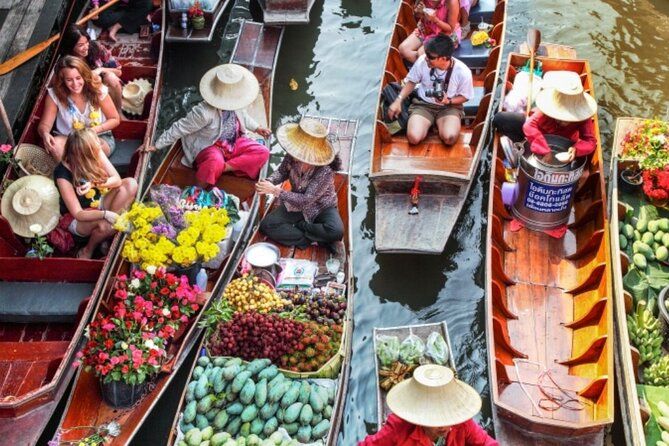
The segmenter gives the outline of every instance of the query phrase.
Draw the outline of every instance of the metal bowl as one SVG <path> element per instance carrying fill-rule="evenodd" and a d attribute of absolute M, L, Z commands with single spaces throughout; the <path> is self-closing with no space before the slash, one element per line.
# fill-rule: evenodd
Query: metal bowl
<path fill-rule="evenodd" d="M 265 242 L 259 242 L 248 247 L 245 252 L 244 259 L 253 267 L 265 268 L 277 263 L 280 258 L 280 250 L 276 245 Z"/>

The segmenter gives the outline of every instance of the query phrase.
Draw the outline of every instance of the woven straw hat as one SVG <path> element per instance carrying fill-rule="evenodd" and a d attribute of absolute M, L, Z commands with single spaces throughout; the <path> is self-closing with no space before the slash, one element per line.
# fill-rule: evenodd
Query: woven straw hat
<path fill-rule="evenodd" d="M 28 143 L 21 143 L 16 147 L 14 156 L 17 161 L 20 168 L 26 175 L 40 175 L 50 177 L 52 177 L 56 166 L 56 162 L 51 155 L 39 146 Z"/>
<path fill-rule="evenodd" d="M 37 232 L 39 236 L 47 234 L 57 226 L 60 217 L 59 204 L 59 192 L 52 179 L 39 175 L 31 175 L 20 178 L 9 185 L 5 191 L 0 204 L 1 213 L 7 219 L 15 233 L 24 237 L 34 237 L 34 232 L 30 229 L 32 225 L 39 224 L 42 230 Z"/>
<path fill-rule="evenodd" d="M 543 82 L 544 88 L 538 95 L 536 99 L 536 105 L 545 115 L 558 120 L 566 122 L 579 122 L 584 121 L 592 117 L 597 112 L 597 104 L 594 98 L 589 94 L 584 91 L 580 77 L 577 73 L 566 71 L 546 72 Z"/>
<path fill-rule="evenodd" d="M 123 86 L 122 95 L 122 111 L 134 115 L 143 115 L 145 98 L 147 94 L 153 90 L 153 86 L 149 80 L 142 78 L 134 79 L 134 80 Z"/>
<path fill-rule="evenodd" d="M 203 76 L 200 82 L 200 91 L 201 95 L 206 102 L 217 109 L 224 110 L 237 110 L 242 109 L 248 106 L 257 98 L 260 89 L 259 84 L 256 78 L 248 69 L 236 64 L 224 64 L 215 67 L 206 72 Z"/>
<path fill-rule="evenodd" d="M 299 123 L 291 123 L 285 124 L 278 128 L 276 132 L 277 139 L 285 151 L 299 161 L 315 166 L 324 166 L 330 164 L 334 159 L 336 155 L 336 151 L 331 143 L 328 139 L 328 134 L 326 126 L 317 120 L 309 118 L 302 118 Z"/>
<path fill-rule="evenodd" d="M 391 389 L 387 396 L 387 405 L 393 413 L 404 420 L 416 425 L 428 427 L 445 427 L 460 424 L 470 419 L 480 411 L 482 403 L 480 396 L 473 388 L 461 381 L 455 379 L 452 370 L 444 366 L 431 364 L 418 367 L 414 372 L 413 377 L 398 384 Z"/>

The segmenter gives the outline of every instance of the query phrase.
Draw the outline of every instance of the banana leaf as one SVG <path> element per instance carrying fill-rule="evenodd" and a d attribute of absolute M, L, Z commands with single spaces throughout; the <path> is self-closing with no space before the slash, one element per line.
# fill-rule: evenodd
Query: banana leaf
<path fill-rule="evenodd" d="M 644 385 L 637 385 L 637 390 L 640 400 L 644 401 L 645 400 L 651 412 L 651 416 L 644 429 L 646 442 L 647 445 L 655 445 L 657 441 L 661 441 L 661 429 L 657 422 L 657 418 L 662 416 L 657 407 L 657 405 L 660 401 L 664 401 L 669 405 L 669 387 L 660 387 Z"/>

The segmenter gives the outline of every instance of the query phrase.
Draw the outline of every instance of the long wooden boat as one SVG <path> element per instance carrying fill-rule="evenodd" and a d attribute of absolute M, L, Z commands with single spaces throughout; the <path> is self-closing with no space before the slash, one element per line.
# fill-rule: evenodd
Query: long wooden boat
<path fill-rule="evenodd" d="M 73 388 L 60 424 L 61 442 L 81 439 L 90 433 L 77 428 L 84 426 L 100 426 L 115 420 L 120 426 L 120 433 L 107 444 L 124 445 L 130 442 L 159 400 L 203 330 L 198 325 L 201 310 L 195 320 L 191 321 L 182 338 L 173 340 L 167 352 L 168 359 L 161 372 L 150 384 L 150 390 L 132 407 L 125 409 L 115 409 L 103 402 L 98 378 L 92 373 L 79 369 Z M 253 60 L 264 67 L 253 70 L 261 85 L 261 93 L 248 111 L 258 123 L 265 126 L 270 122 L 271 98 L 271 89 L 274 69 L 282 35 L 282 28 L 264 28 L 264 40 L 254 41 L 248 36 L 263 25 L 244 21 L 239 39 L 249 44 L 249 50 L 257 57 Z M 243 247 L 249 232 L 257 217 L 260 199 L 255 192 L 255 180 L 224 174 L 215 186 L 240 199 L 241 206 L 250 212 L 241 235 L 235 243 L 230 253 L 219 269 L 208 271 L 207 302 L 202 308 L 207 308 L 212 296 L 219 295 L 233 271 L 233 261 Z M 180 164 L 183 153 L 180 142 L 176 142 L 172 147 L 153 178 L 150 185 L 167 184 L 185 187 L 196 184 L 195 171 Z M 130 272 L 130 263 L 119 258 L 111 269 L 110 279 L 105 283 L 101 301 L 96 310 L 103 308 L 111 295 L 114 275 Z M 257 51 L 255 45 L 263 42 L 263 52 Z M 260 175 L 263 179 L 267 169 L 266 164 Z"/>
<path fill-rule="evenodd" d="M 176 5 L 173 0 L 166 0 L 168 11 L 168 21 L 166 25 L 167 30 L 165 40 L 169 42 L 200 43 L 210 42 L 213 37 L 215 29 L 219 21 L 228 5 L 230 0 L 211 0 L 209 3 L 213 6 L 209 9 L 203 9 L 205 21 L 204 29 L 194 29 L 188 20 L 186 28 L 183 28 L 182 18 L 185 13 L 188 17 L 188 9 L 179 8 L 178 5 L 184 2 L 180 0 Z"/>
<path fill-rule="evenodd" d="M 496 134 L 494 143 L 489 197 L 486 261 L 486 313 L 490 385 L 496 436 L 501 445 L 555 445 L 559 444 L 602 445 L 604 440 L 604 430 L 612 423 L 614 406 L 612 290 L 602 151 L 599 142 L 577 187 L 566 235 L 559 239 L 526 229 L 514 233 L 510 229 L 511 216 L 502 199 L 501 186 L 505 180 L 504 157 Z M 543 71 L 566 70 L 579 73 L 586 91 L 593 93 L 593 81 L 588 61 L 541 58 Z M 510 53 L 504 90 L 510 89 L 518 68 L 528 62 L 529 56 Z M 594 116 L 595 134 L 599 135 L 598 122 Z"/>
<path fill-rule="evenodd" d="M 472 18 L 472 23 L 479 17 L 489 17 L 494 25 L 490 34 L 496 45 L 490 48 L 483 46 L 472 47 L 470 39 L 463 40 L 454 55 L 472 70 L 475 95 L 464 105 L 465 115 L 459 140 L 451 147 L 445 146 L 433 130 L 421 144 L 412 147 L 404 134 L 391 135 L 384 123 L 380 103 L 377 110 L 369 175 L 375 190 L 375 247 L 378 252 L 401 253 L 438 254 L 442 252 L 464 204 L 478 167 L 484 145 L 495 95 L 505 32 L 506 2 L 502 0 L 496 3 L 485 1 L 480 4 Z M 400 3 L 383 73 L 381 77 L 381 90 L 390 83 L 402 81 L 408 71 L 398 50 L 399 45 L 416 27 L 413 11 L 415 0 L 404 0 Z M 421 179 L 418 213 L 408 213 L 412 208 L 410 194 L 415 183 Z"/>
<path fill-rule="evenodd" d="M 328 364 L 338 364 L 331 367 L 337 371 L 336 388 L 329 431 L 324 441 L 325 445 L 332 446 L 336 445 L 340 427 L 344 417 L 345 399 L 350 369 L 351 347 L 353 324 L 353 287 L 352 251 L 351 244 L 352 236 L 350 220 L 351 210 L 350 177 L 351 160 L 357 133 L 358 121 L 343 119 L 308 116 L 317 119 L 327 126 L 329 133 L 336 136 L 343 167 L 335 176 L 335 187 L 338 198 L 338 208 L 345 227 L 344 240 L 346 258 L 340 267 L 346 274 L 345 284 L 346 288 L 347 305 L 340 349 L 335 358 L 331 359 Z M 256 230 L 249 244 L 265 241 L 271 242 L 278 247 L 282 258 L 306 259 L 317 263 L 319 272 L 327 271 L 325 263 L 331 255 L 325 247 L 312 245 L 305 249 L 300 249 L 281 245 L 267 238 Z M 185 406 L 186 388 L 182 393 L 179 408 L 175 416 L 172 430 L 168 444 L 175 444 L 179 435 L 179 426 L 180 416 Z M 313 376 L 318 376 L 317 373 L 302 373 L 283 371 L 284 375 L 298 379 L 307 379 Z M 205 336 L 198 347 L 200 352 L 204 352 L 209 339 Z M 275 203 L 271 202 L 265 209 L 265 215 L 271 211 Z M 190 377 L 197 364 L 197 359 L 191 366 Z"/>
<path fill-rule="evenodd" d="M 71 366 L 75 355 L 82 345 L 84 329 L 99 300 L 105 280 L 121 241 L 121 235 L 116 236 L 106 257 L 89 260 L 70 257 L 49 257 L 42 260 L 24 257 L 29 244 L 14 235 L 6 219 L 0 216 L 0 436 L 5 444 L 20 445 L 35 444 L 69 385 L 75 370 Z M 147 39 L 140 39 L 138 35 L 123 36 L 116 44 L 106 42 L 116 58 L 123 66 L 123 80 L 128 81 L 141 77 L 149 79 L 155 89 L 146 97 L 144 114 L 137 119 L 123 121 L 113 132 L 118 147 L 111 160 L 123 176 L 133 176 L 140 181 L 146 168 L 145 153 L 137 151 L 138 147 L 151 141 L 156 120 L 162 77 L 161 69 L 163 41 L 163 33 L 159 32 Z M 19 142 L 42 145 L 37 130 L 47 92 L 45 83 Z M 4 181 L 16 180 L 22 173 L 17 169 L 8 169 Z"/>
<path fill-rule="evenodd" d="M 380 377 L 379 373 L 382 369 L 382 365 L 377 355 L 378 349 L 378 336 L 396 336 L 400 343 L 409 336 L 414 335 L 420 338 L 425 344 L 431 333 L 435 332 L 440 334 L 445 341 L 448 348 L 448 359 L 446 364 L 454 373 L 457 378 L 457 369 L 454 360 L 450 338 L 446 322 L 382 328 L 374 328 L 373 336 L 374 352 L 374 358 L 377 384 L 376 388 L 377 398 L 377 428 L 381 429 L 391 412 L 386 403 L 387 391 L 382 388 L 380 384 Z"/>
<path fill-rule="evenodd" d="M 267 24 L 283 25 L 298 24 L 308 24 L 310 20 L 310 11 L 316 0 L 257 0 L 263 12 L 263 21 Z"/>

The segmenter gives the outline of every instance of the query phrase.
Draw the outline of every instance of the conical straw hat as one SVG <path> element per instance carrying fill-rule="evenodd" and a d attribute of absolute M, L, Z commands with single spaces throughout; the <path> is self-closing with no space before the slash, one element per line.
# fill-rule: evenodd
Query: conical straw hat
<path fill-rule="evenodd" d="M 47 234 L 57 226 L 60 217 L 59 204 L 59 192 L 53 181 L 46 177 L 38 175 L 32 175 L 18 179 L 8 186 L 3 196 L 0 205 L 2 215 L 6 218 L 15 233 L 24 237 L 35 237 L 34 225 L 39 225 L 42 230 L 36 231 L 38 235 Z"/>
<path fill-rule="evenodd" d="M 597 104 L 594 98 L 589 94 L 584 92 L 580 77 L 576 72 L 559 71 L 557 72 L 546 72 L 544 79 L 544 88 L 538 95 L 536 99 L 536 105 L 545 115 L 558 120 L 566 122 L 579 122 L 584 121 L 592 117 L 597 112 Z"/>
<path fill-rule="evenodd" d="M 206 102 L 217 109 L 224 110 L 238 110 L 243 109 L 250 105 L 257 98 L 260 89 L 259 84 L 256 78 L 248 69 L 236 64 L 224 64 L 214 67 L 205 73 L 200 82 L 200 91 L 201 95 Z"/>
<path fill-rule="evenodd" d="M 387 405 L 393 413 L 404 420 L 416 425 L 430 427 L 443 427 L 457 425 L 470 419 L 480 411 L 482 403 L 480 396 L 472 387 L 454 378 L 453 372 L 447 367 L 433 364 L 418 367 L 414 372 L 413 377 L 398 384 L 391 389 L 387 396 Z"/>
<path fill-rule="evenodd" d="M 328 134 L 326 126 L 317 120 L 309 118 L 302 118 L 299 123 L 291 123 L 282 125 L 276 132 L 277 139 L 285 151 L 299 161 L 315 166 L 324 166 L 330 164 L 334 159 L 336 155 L 336 151 L 328 139 Z"/>

